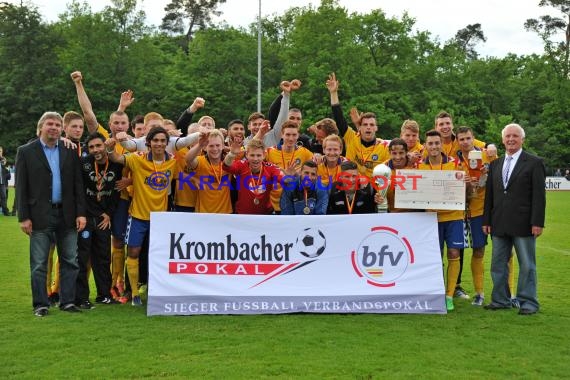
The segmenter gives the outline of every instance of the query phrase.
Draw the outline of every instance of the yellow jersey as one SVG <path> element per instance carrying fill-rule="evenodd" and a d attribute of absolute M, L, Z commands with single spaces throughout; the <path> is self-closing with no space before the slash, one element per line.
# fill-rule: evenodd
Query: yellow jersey
<path fill-rule="evenodd" d="M 291 152 L 286 152 L 281 149 L 275 148 L 269 148 L 267 151 L 267 156 L 266 161 L 270 162 L 277 166 L 282 170 L 291 165 L 294 165 L 300 168 L 303 163 L 313 158 L 313 153 L 304 147 L 298 147 Z M 282 190 L 281 186 L 276 186 L 271 192 L 271 201 L 274 211 L 280 211 L 280 201 Z"/>
<path fill-rule="evenodd" d="M 153 160 L 150 152 L 139 152 L 125 155 L 125 166 L 131 170 L 134 191 L 132 200 L 129 211 L 132 217 L 142 220 L 150 220 L 150 212 L 155 211 L 166 211 L 168 206 L 168 194 L 172 178 L 176 174 L 177 164 L 176 160 L 166 154 L 163 162 L 157 163 Z"/>
<path fill-rule="evenodd" d="M 231 178 L 229 174 L 222 169 L 222 162 L 215 166 L 210 163 L 206 156 L 198 156 L 198 164 L 194 171 L 196 176 L 200 181 L 197 193 L 196 208 L 195 212 L 204 213 L 219 213 L 232 214 L 232 207 L 230 193 Z"/>
<path fill-rule="evenodd" d="M 346 149 L 346 158 L 351 161 L 355 162 L 357 164 L 359 173 L 366 176 L 371 179 L 373 170 L 375 166 L 384 162 L 390 158 L 387 141 L 377 141 L 376 139 L 374 144 L 368 147 L 363 145 L 359 134 L 350 128 L 349 127 L 343 138 Z"/>
<path fill-rule="evenodd" d="M 183 182 L 178 181 L 175 191 L 175 199 L 174 204 L 178 206 L 189 207 L 195 207 L 198 194 L 198 190 L 195 189 L 199 186 L 196 182 L 192 182 L 195 188 L 193 188 Z M 178 173 L 180 173 L 184 176 L 188 176 L 191 171 L 188 167 L 186 163 L 186 155 L 189 149 L 188 147 L 184 147 L 176 152 L 175 159 L 177 163 L 177 167 L 176 178 L 178 178 Z"/>

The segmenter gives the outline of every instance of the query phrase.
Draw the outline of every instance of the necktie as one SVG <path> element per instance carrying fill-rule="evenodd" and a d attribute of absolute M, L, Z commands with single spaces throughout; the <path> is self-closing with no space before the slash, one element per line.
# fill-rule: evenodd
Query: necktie
<path fill-rule="evenodd" d="M 512 156 L 507 156 L 506 155 L 505 160 L 503 167 L 503 179 L 504 187 L 506 188 L 508 182 L 509 176 L 509 172 L 512 159 Z"/>

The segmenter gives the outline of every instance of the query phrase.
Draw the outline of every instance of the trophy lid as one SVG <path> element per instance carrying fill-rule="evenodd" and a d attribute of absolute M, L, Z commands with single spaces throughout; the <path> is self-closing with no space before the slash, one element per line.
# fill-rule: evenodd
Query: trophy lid
<path fill-rule="evenodd" d="M 477 150 L 473 150 L 469 152 L 468 159 L 471 160 L 481 160 L 482 158 L 482 151 Z"/>

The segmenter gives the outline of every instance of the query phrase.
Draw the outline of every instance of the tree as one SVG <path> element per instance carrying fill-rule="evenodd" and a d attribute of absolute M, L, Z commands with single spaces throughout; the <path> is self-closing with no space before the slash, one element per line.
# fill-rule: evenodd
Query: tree
<path fill-rule="evenodd" d="M 0 71 L 0 82 L 3 86 L 0 94 L 0 140 L 9 156 L 15 156 L 16 147 L 32 139 L 36 134 L 36 122 L 44 112 L 49 110 L 62 112 L 64 102 L 60 94 L 61 86 L 65 78 L 54 54 L 56 47 L 61 43 L 60 39 L 48 25 L 44 24 L 36 7 L 23 5 L 18 6 L 6 3 L 0 3 Z"/>
<path fill-rule="evenodd" d="M 544 15 L 537 19 L 527 19 L 524 25 L 526 30 L 536 32 L 544 42 L 546 53 L 550 59 L 552 65 L 561 77 L 565 79 L 570 79 L 570 0 L 540 0 L 539 7 L 553 7 L 557 9 L 562 13 L 564 17 L 553 17 L 549 15 Z M 564 40 L 557 43 L 551 39 L 560 33 L 564 33 Z"/>
<path fill-rule="evenodd" d="M 161 29 L 165 31 L 180 34 L 184 33 L 185 21 L 187 18 L 188 24 L 185 34 L 183 48 L 186 53 L 188 52 L 188 45 L 191 40 L 196 29 L 204 29 L 212 23 L 212 15 L 218 16 L 222 13 L 217 10 L 218 5 L 226 2 L 226 0 L 172 0 L 164 9 L 166 13 L 162 21 Z"/>
<path fill-rule="evenodd" d="M 459 30 L 456 34 L 453 40 L 458 46 L 466 55 L 469 59 L 474 60 L 478 58 L 478 54 L 475 50 L 475 45 L 479 42 L 486 42 L 487 39 L 482 31 L 480 22 L 475 24 L 469 24 L 464 28 Z"/>

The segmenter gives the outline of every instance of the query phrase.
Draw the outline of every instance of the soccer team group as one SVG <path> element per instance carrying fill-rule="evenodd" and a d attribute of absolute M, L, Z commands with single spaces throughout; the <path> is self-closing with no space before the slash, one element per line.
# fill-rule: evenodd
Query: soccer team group
<path fill-rule="evenodd" d="M 76 261 L 52 258 L 55 245 L 60 252 L 59 234 L 50 235 L 50 254 L 35 263 L 32 243 L 32 286 L 34 314 L 38 316 L 47 316 L 49 307 L 59 302 L 62 310 L 75 312 L 95 307 L 90 301 L 89 276 L 93 272 L 96 288 L 95 304 L 131 303 L 136 306 L 144 305 L 140 294 L 145 291 L 148 272 L 148 240 L 151 211 L 214 213 L 308 215 L 375 213 L 379 204 L 387 203 L 389 212 L 419 211 L 394 208 L 394 187 L 383 196 L 374 185 L 373 168 L 384 163 L 394 172 L 400 169 L 443 170 L 460 170 L 465 172 L 466 210 L 428 210 L 437 212 L 441 253 L 447 246 L 446 285 L 446 306 L 449 312 L 454 309 L 454 298 L 471 299 L 461 285 L 464 248 L 472 248 L 471 265 L 474 289 L 472 304 L 480 307 L 484 302 L 484 254 L 487 240 L 483 218 L 486 187 L 485 182 L 489 165 L 497 156 L 496 146 L 477 140 L 469 127 L 454 128 L 451 115 L 441 111 L 435 118 L 435 127 L 425 133 L 424 143 L 420 144 L 420 129 L 417 122 L 408 119 L 402 124 L 400 137 L 387 140 L 378 138 L 376 116 L 372 113 L 360 113 L 355 107 L 349 112 L 353 127 L 349 127 L 338 98 L 339 82 L 332 73 L 325 84 L 329 92 L 333 117 L 320 120 L 307 129 L 311 137 L 300 133 L 302 115 L 300 109 L 290 108 L 291 95 L 301 87 L 300 80 L 284 81 L 280 84 L 281 92 L 271 105 L 267 118 L 259 112 L 253 112 L 245 123 L 237 119 L 229 122 L 226 129 L 216 128 L 214 118 L 205 115 L 193 124 L 193 115 L 205 106 L 204 98 L 196 98 L 174 123 L 154 111 L 130 120 L 125 110 L 135 101 L 131 90 L 122 94 L 118 109 L 109 116 L 108 130 L 97 121 L 80 72 L 71 73 L 83 115 L 69 111 L 62 117 L 56 112 L 46 112 L 38 123 L 38 137 L 50 162 L 48 140 L 55 141 L 55 148 L 74 150 L 73 164 L 78 174 L 74 181 L 82 183 L 81 194 L 77 194 Z M 30 195 L 21 184 L 28 180 L 18 171 L 26 171 L 21 146 L 16 163 L 16 191 L 19 212 L 29 207 Z M 482 163 L 476 176 L 470 171 L 469 152 L 479 150 Z M 34 242 L 34 232 L 21 212 L 19 218 L 22 228 Z M 59 298 L 64 276 L 77 279 L 66 283 L 65 299 Z M 513 287 L 513 270 L 510 270 L 509 284 L 513 305 L 517 304 Z M 65 202 L 59 201 L 53 208 L 65 208 Z M 510 124 L 505 130 L 521 128 Z M 84 139 L 85 126 L 89 135 Z"/>

